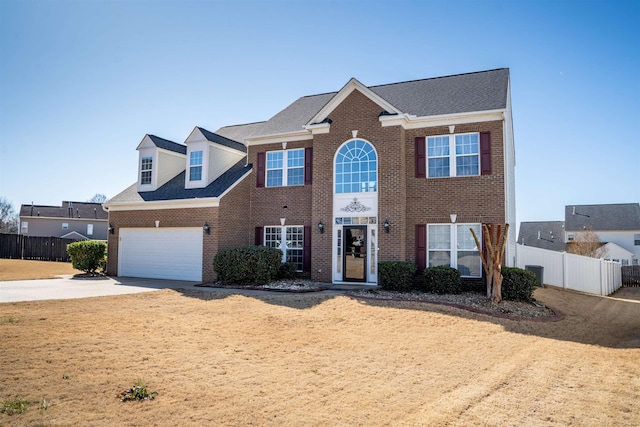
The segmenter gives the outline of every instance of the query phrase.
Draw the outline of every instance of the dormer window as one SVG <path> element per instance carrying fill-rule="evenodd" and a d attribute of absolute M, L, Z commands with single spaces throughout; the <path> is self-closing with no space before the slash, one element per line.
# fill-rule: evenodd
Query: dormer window
<path fill-rule="evenodd" d="M 153 157 L 143 157 L 141 160 L 141 176 L 140 185 L 146 185 L 151 184 L 152 180 L 152 169 Z"/>
<path fill-rule="evenodd" d="M 190 154 L 190 158 L 189 181 L 198 181 L 202 180 L 202 171 L 203 155 L 203 151 L 192 151 Z"/>

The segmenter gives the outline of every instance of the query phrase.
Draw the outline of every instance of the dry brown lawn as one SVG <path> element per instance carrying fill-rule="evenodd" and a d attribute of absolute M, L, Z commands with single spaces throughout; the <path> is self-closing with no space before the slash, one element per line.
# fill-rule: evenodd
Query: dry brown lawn
<path fill-rule="evenodd" d="M 0 281 L 43 279 L 57 278 L 57 276 L 81 273 L 81 271 L 77 270 L 72 267 L 71 263 L 61 262 L 40 261 L 28 260 L 0 259 Z"/>
<path fill-rule="evenodd" d="M 640 288 L 620 290 L 613 298 L 600 298 L 548 288 L 537 290 L 535 297 L 565 314 L 565 319 L 557 322 L 511 321 L 428 303 L 360 301 L 344 296 L 325 296 L 318 294 L 276 294 L 258 297 L 188 290 L 183 292 L 170 290 L 123 296 L 0 304 L 0 402 L 20 397 L 33 402 L 24 414 L 0 415 L 0 426 L 136 426 L 207 426 L 422 426 L 426 425 L 629 426 L 640 424 Z M 157 395 L 154 401 L 120 402 L 118 395 L 141 377 Z M 45 399 L 47 410 L 38 408 Z"/>

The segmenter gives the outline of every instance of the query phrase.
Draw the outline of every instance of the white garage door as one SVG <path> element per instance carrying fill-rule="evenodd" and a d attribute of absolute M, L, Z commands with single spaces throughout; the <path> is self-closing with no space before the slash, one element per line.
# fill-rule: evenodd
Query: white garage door
<path fill-rule="evenodd" d="M 202 228 L 122 228 L 119 233 L 118 264 L 118 274 L 119 276 L 181 280 L 202 281 L 202 259 L 203 251 Z"/>

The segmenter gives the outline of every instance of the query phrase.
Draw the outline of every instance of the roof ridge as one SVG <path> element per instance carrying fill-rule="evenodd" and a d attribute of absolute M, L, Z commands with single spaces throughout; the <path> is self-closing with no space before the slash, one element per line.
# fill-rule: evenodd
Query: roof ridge
<path fill-rule="evenodd" d="M 439 79 L 454 77 L 477 74 L 485 73 L 503 70 L 509 70 L 508 66 L 500 68 L 485 70 L 463 73 L 441 76 L 418 79 L 396 82 L 375 85 L 369 86 L 364 86 L 370 89 L 385 86 L 390 86 L 400 84 Z M 332 91 L 321 93 L 301 96 L 297 99 L 319 96 L 327 95 L 332 94 L 336 94 L 340 91 Z M 350 77 L 349 81 L 353 79 L 358 80 L 356 77 Z"/>
<path fill-rule="evenodd" d="M 265 120 L 261 121 L 259 121 L 246 123 L 240 124 L 228 125 L 220 127 L 220 129 L 234 127 L 245 126 L 255 124 L 259 124 L 264 123 L 267 121 Z"/>
<path fill-rule="evenodd" d="M 369 86 L 366 87 L 371 88 L 375 88 L 385 86 L 389 86 L 408 83 L 424 81 L 431 80 L 435 80 L 453 77 L 485 73 L 503 70 L 509 70 L 508 66 L 507 67 L 499 68 L 487 70 L 455 74 L 443 76 L 425 78 L 421 79 L 416 79 L 398 82 L 389 83 Z"/>

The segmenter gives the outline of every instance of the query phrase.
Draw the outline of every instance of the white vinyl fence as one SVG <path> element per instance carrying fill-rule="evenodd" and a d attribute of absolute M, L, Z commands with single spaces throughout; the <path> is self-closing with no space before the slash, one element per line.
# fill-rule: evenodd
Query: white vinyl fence
<path fill-rule="evenodd" d="M 597 295 L 609 295 L 621 287 L 622 283 L 621 265 L 619 263 L 561 252 L 547 250 L 518 244 L 516 248 L 516 267 L 524 269 L 527 265 L 543 266 L 543 283 L 550 285 Z"/>

